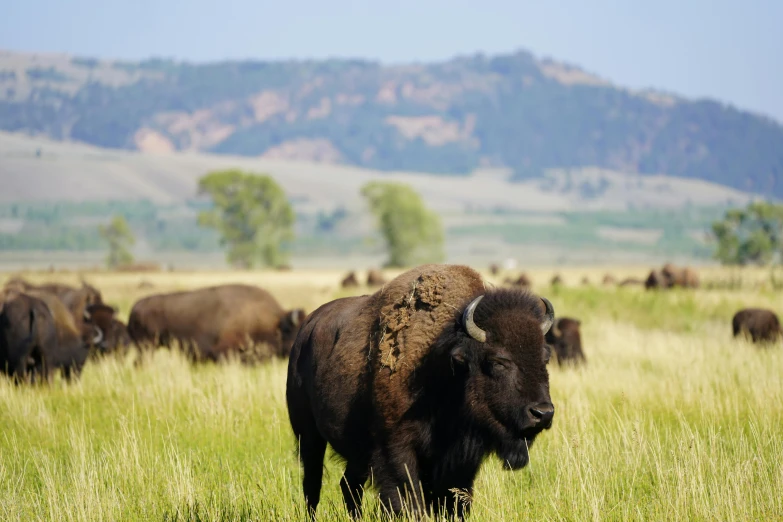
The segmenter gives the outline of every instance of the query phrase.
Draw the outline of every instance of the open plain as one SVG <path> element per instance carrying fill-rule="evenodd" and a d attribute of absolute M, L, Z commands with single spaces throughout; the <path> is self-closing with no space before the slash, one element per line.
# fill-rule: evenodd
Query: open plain
<path fill-rule="evenodd" d="M 551 286 L 554 269 L 527 270 L 533 281 L 533 291 L 550 299 L 558 315 L 580 318 L 587 366 L 565 369 L 550 361 L 551 394 L 556 410 L 552 429 L 536 439 L 529 466 L 517 472 L 504 471 L 496 457 L 485 461 L 476 484 L 471 520 L 783 520 L 783 350 L 780 345 L 761 347 L 731 336 L 731 317 L 740 307 L 761 306 L 783 312 L 783 297 L 766 270 L 701 268 L 702 289 L 692 290 L 646 291 L 642 286 L 603 286 L 600 281 L 607 272 L 616 278 L 645 277 L 649 267 L 562 268 L 563 285 Z M 18 386 L 0 378 L 0 519 L 12 521 L 45 520 L 304 520 L 299 468 L 285 404 L 286 361 L 278 360 L 248 368 L 237 363 L 190 365 L 180 353 L 161 350 L 148 362 L 136 367 L 132 355 L 88 362 L 79 381 L 68 385 L 58 377 L 51 386 Z M 336 297 L 373 291 L 364 286 L 350 291 L 340 289 L 341 270 L 295 270 L 291 271 L 109 273 L 23 273 L 31 282 L 56 281 L 76 284 L 81 276 L 101 290 L 105 301 L 117 306 L 124 321 L 134 301 L 147 294 L 231 282 L 254 283 L 271 291 L 284 307 L 304 307 L 307 312 Z M 343 468 L 337 458 L 328 458 L 319 521 L 347 520 L 338 483 Z M 364 498 L 366 520 L 380 517 L 379 504 L 371 492 Z M 511 272 L 491 276 L 484 270 L 487 283 L 499 285 Z M 2 274 L 0 285 L 12 274 Z"/>

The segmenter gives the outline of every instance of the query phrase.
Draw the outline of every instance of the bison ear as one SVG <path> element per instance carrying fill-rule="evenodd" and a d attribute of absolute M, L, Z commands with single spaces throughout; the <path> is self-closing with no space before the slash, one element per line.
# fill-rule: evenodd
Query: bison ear
<path fill-rule="evenodd" d="M 461 346 L 457 346 L 451 350 L 450 354 L 451 360 L 454 365 L 463 366 L 467 365 L 468 359 L 468 355 L 465 347 Z"/>

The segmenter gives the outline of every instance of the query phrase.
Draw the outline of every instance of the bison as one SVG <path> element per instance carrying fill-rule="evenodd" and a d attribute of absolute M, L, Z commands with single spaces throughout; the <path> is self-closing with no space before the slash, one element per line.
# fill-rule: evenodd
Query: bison
<path fill-rule="evenodd" d="M 359 286 L 358 279 L 355 272 L 351 271 L 342 279 L 341 284 L 341 288 L 354 288 Z"/>
<path fill-rule="evenodd" d="M 602 281 L 603 285 L 608 286 L 615 285 L 617 282 L 616 278 L 613 275 L 606 273 Z"/>
<path fill-rule="evenodd" d="M 86 309 L 84 315 L 84 327 L 86 339 L 89 341 L 90 347 L 94 349 L 95 353 L 104 354 L 116 352 L 125 354 L 132 343 L 125 324 L 115 318 L 116 310 L 109 306 L 102 304 L 93 304 Z"/>
<path fill-rule="evenodd" d="M 133 342 L 144 349 L 157 344 L 170 347 L 172 341 L 179 340 L 193 359 L 219 361 L 234 352 L 250 361 L 269 354 L 254 354 L 248 351 L 262 343 L 268 346 L 272 356 L 287 357 L 299 326 L 305 315 L 303 310 L 285 311 L 270 293 L 258 287 L 238 284 L 228 284 L 195 290 L 153 295 L 141 299 L 133 305 L 128 322 L 128 332 Z"/>
<path fill-rule="evenodd" d="M 313 518 L 320 498 L 324 456 L 327 443 L 347 462 L 341 485 L 345 505 L 353 516 L 361 516 L 362 487 L 372 473 L 385 508 L 397 514 L 408 509 L 418 512 L 422 507 L 443 509 L 462 518 L 470 509 L 469 501 L 457 502 L 456 488 L 472 492 L 474 479 L 484 458 L 494 453 L 504 461 L 506 469 L 518 469 L 528 465 L 529 449 L 540 432 L 552 426 L 554 407 L 550 398 L 547 365 L 551 352 L 543 337 L 555 320 L 551 302 L 519 289 L 486 289 L 480 275 L 470 267 L 454 265 L 424 265 L 399 275 L 375 294 L 334 300 L 321 306 L 308 317 L 297 336 L 289 361 L 286 396 L 290 422 L 297 441 L 303 473 L 303 493 Z M 399 494 L 412 496 L 413 503 L 403 503 Z"/>
<path fill-rule="evenodd" d="M 698 288 L 700 284 L 698 274 L 692 269 L 688 267 L 676 267 L 670 263 L 666 263 L 661 270 L 664 277 L 668 279 L 670 287 L 694 288 Z"/>
<path fill-rule="evenodd" d="M 367 282 L 367 286 L 382 286 L 387 282 L 381 271 L 376 269 L 372 269 L 368 271 Z"/>
<path fill-rule="evenodd" d="M 733 337 L 737 337 L 742 333 L 749 334 L 753 343 L 772 342 L 778 341 L 783 333 L 779 319 L 776 313 L 771 310 L 756 308 L 747 308 L 738 311 L 732 318 Z"/>
<path fill-rule="evenodd" d="M 558 286 L 563 284 L 563 280 L 561 276 L 559 274 L 555 274 L 557 275 L 554 275 L 550 282 L 551 286 Z"/>
<path fill-rule="evenodd" d="M 87 358 L 88 349 L 83 341 L 82 332 L 74 321 L 70 312 L 57 296 L 44 292 L 31 290 L 23 293 L 10 291 L 6 294 L 0 315 L 0 326 L 3 330 L 0 341 L 2 355 L 0 357 L 8 374 L 18 378 L 50 380 L 53 370 L 61 369 L 66 380 L 79 375 Z"/>
<path fill-rule="evenodd" d="M 527 274 L 523 273 L 515 280 L 511 279 L 506 279 L 505 283 L 512 286 L 516 286 L 525 289 L 532 287 L 532 282 L 530 278 Z"/>
<path fill-rule="evenodd" d="M 698 275 L 693 269 L 686 267 L 682 268 L 674 266 L 670 263 L 666 263 L 661 270 L 652 269 L 645 283 L 645 289 L 666 289 L 678 287 L 685 288 L 699 288 L 699 281 Z"/>
<path fill-rule="evenodd" d="M 558 319 L 545 336 L 546 342 L 554 348 L 558 365 L 563 366 L 571 364 L 575 365 L 586 362 L 582 347 L 580 329 L 581 322 L 577 319 L 567 317 L 563 317 Z"/>

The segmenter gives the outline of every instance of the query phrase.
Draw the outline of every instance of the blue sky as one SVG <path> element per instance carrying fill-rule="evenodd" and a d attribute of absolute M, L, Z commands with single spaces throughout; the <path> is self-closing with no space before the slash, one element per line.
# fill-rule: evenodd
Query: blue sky
<path fill-rule="evenodd" d="M 783 121 L 783 1 L 665 0 L 642 2 L 631 0 L 450 0 L 398 0 L 394 2 L 327 0 L 254 1 L 250 0 L 125 0 L 0 0 L 0 48 L 13 50 L 63 52 L 87 56 L 134 59 L 158 56 L 200 61 L 230 58 L 278 59 L 286 58 L 363 57 L 390 63 L 439 60 L 480 51 L 493 54 L 521 49 L 575 64 L 623 86 L 656 88 L 690 97 L 710 97 Z"/>

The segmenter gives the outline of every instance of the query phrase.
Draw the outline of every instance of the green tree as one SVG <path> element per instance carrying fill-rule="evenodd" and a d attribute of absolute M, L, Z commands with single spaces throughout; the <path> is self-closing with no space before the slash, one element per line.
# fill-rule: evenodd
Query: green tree
<path fill-rule="evenodd" d="M 729 209 L 722 220 L 714 222 L 712 226 L 712 233 L 717 242 L 717 246 L 714 256 L 723 264 L 736 264 L 741 265 L 752 264 L 765 265 L 772 261 L 776 253 L 780 254 L 783 237 L 783 206 L 766 202 L 753 202 L 744 209 Z"/>
<path fill-rule="evenodd" d="M 250 268 L 256 265 L 279 266 L 285 262 L 286 256 L 282 248 L 284 243 L 293 239 L 294 212 L 283 190 L 270 176 L 247 173 L 237 170 L 210 172 L 199 180 L 199 194 L 209 194 L 213 203 L 213 209 L 200 212 L 198 220 L 200 226 L 215 228 L 221 236 L 221 244 L 228 247 L 226 260 L 234 266 Z"/>
<path fill-rule="evenodd" d="M 99 226 L 99 233 L 102 239 L 108 243 L 109 252 L 106 259 L 106 263 L 109 268 L 115 268 L 119 266 L 129 264 L 133 262 L 133 256 L 129 250 L 135 243 L 135 239 L 130 227 L 125 219 L 122 215 L 115 215 L 108 226 L 102 225 Z"/>
<path fill-rule="evenodd" d="M 433 212 L 427 209 L 419 195 L 409 185 L 393 182 L 370 182 L 361 189 L 361 193 L 368 203 L 371 210 L 377 219 L 379 229 L 385 240 L 389 255 L 386 267 L 401 267 L 433 262 L 442 262 L 444 258 L 444 233 L 440 218 Z"/>

